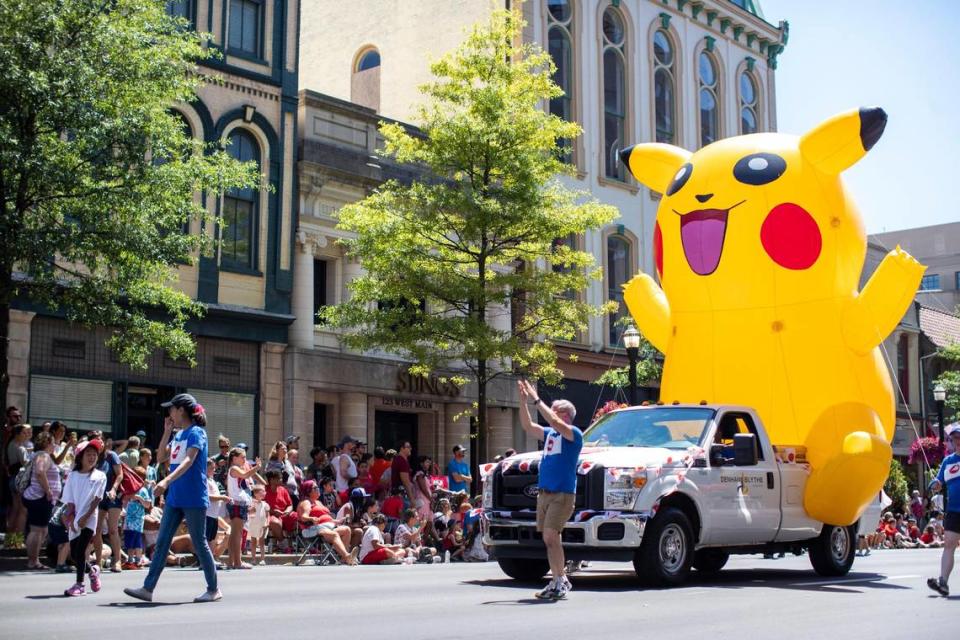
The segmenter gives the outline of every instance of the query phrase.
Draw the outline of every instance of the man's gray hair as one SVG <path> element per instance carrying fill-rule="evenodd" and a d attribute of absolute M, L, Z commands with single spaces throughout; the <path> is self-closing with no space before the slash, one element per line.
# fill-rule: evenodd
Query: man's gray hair
<path fill-rule="evenodd" d="M 551 406 L 551 409 L 555 412 L 562 411 L 569 415 L 572 423 L 576 415 L 576 409 L 573 403 L 567 400 L 560 399 L 554 401 Z"/>

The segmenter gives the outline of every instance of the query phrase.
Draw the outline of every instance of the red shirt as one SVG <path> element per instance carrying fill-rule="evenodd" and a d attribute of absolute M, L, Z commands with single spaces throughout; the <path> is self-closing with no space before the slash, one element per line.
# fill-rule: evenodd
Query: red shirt
<path fill-rule="evenodd" d="M 328 508 L 320 502 L 316 501 L 310 503 L 309 517 L 318 519 L 317 524 L 322 524 L 335 521 Z"/>
<path fill-rule="evenodd" d="M 400 455 L 394 457 L 391 467 L 391 488 L 395 488 L 403 486 L 400 475 L 402 473 L 406 473 L 410 475 L 411 468 L 407 459 Z"/>
<path fill-rule="evenodd" d="M 381 477 L 385 470 L 391 467 L 391 463 L 384 459 L 376 459 L 375 457 L 370 468 L 370 474 L 375 485 L 379 484 L 381 480 Z"/>
<path fill-rule="evenodd" d="M 921 533 L 918 527 L 916 525 L 909 527 L 909 534 L 911 538 L 915 540 L 920 537 Z"/>
<path fill-rule="evenodd" d="M 933 542 L 934 538 L 933 534 L 928 533 L 924 532 L 926 533 L 921 534 L 919 538 L 920 541 L 925 544 L 929 544 Z"/>
<path fill-rule="evenodd" d="M 272 491 L 268 485 L 265 494 L 265 501 L 268 505 L 271 511 L 276 510 L 283 512 L 292 505 L 292 500 L 286 488 L 282 486 L 277 486 L 276 490 Z"/>
<path fill-rule="evenodd" d="M 401 517 L 401 513 L 403 509 L 403 500 L 398 496 L 391 496 L 384 501 L 381 511 L 385 516 L 399 519 Z"/>

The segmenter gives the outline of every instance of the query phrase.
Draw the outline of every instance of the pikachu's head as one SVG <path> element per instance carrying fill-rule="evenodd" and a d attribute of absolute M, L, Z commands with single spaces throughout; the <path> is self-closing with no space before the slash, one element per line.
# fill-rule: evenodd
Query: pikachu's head
<path fill-rule="evenodd" d="M 692 153 L 675 146 L 657 143 L 640 144 L 624 150 L 621 157 L 637 180 L 662 195 L 654 235 L 654 256 L 658 275 L 673 307 L 682 310 L 761 307 L 802 302 L 855 292 L 867 247 L 862 223 L 841 182 L 840 174 L 866 154 L 883 134 L 887 116 L 881 108 L 864 108 L 837 115 L 800 137 L 773 133 L 753 134 L 721 140 Z"/>

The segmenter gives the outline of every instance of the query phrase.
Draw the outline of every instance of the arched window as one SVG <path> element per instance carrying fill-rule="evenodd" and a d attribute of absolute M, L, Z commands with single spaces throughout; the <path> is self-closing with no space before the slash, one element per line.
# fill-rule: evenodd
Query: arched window
<path fill-rule="evenodd" d="M 549 112 L 569 122 L 573 120 L 573 48 L 572 44 L 573 20 L 573 11 L 569 0 L 547 0 L 548 18 L 548 50 L 556 68 L 552 80 L 564 91 L 564 95 L 549 100 Z M 570 140 L 557 141 L 562 149 L 561 159 L 567 162 L 572 162 L 572 144 Z"/>
<path fill-rule="evenodd" d="M 258 216 L 259 193 L 257 189 L 247 188 L 243 189 L 231 189 L 224 197 L 222 216 L 223 228 L 221 242 L 221 252 L 222 262 L 229 265 L 251 268 L 255 267 L 254 255 L 255 233 Z M 230 133 L 227 151 L 233 158 L 242 162 L 254 161 L 260 168 L 260 152 L 259 145 L 251 134 L 240 129 L 235 129 Z"/>
<path fill-rule="evenodd" d="M 380 111 L 380 89 L 381 57 L 379 51 L 374 48 L 367 48 L 357 56 L 352 70 L 351 87 L 351 101 L 377 111 Z"/>
<path fill-rule="evenodd" d="M 608 338 L 610 346 L 617 346 L 625 328 L 618 325 L 617 321 L 628 315 L 623 296 L 623 285 L 630 279 L 632 261 L 630 241 L 623 236 L 614 234 L 607 237 L 607 254 L 606 275 L 608 290 L 608 299 L 619 303 L 618 310 L 609 316 L 609 333 Z"/>
<path fill-rule="evenodd" d="M 759 130 L 758 121 L 759 94 L 756 81 L 751 73 L 745 70 L 741 74 L 739 80 L 740 118 L 740 134 L 747 134 L 755 133 Z"/>
<path fill-rule="evenodd" d="M 625 171 L 619 157 L 619 152 L 624 143 L 626 116 L 626 97 L 625 46 L 626 37 L 625 22 L 621 13 L 613 7 L 608 7 L 604 12 L 602 22 L 603 54 L 604 137 L 604 169 L 606 177 L 625 181 Z"/>
<path fill-rule="evenodd" d="M 671 38 L 665 30 L 659 29 L 654 33 L 653 40 L 654 86 L 655 116 L 655 140 L 662 143 L 677 144 L 677 134 L 676 127 L 677 117 L 675 61 L 676 57 Z"/>
<path fill-rule="evenodd" d="M 720 138 L 720 84 L 718 66 L 714 57 L 706 51 L 702 51 L 699 56 L 698 65 L 700 128 L 700 145 L 705 146 L 714 142 Z"/>

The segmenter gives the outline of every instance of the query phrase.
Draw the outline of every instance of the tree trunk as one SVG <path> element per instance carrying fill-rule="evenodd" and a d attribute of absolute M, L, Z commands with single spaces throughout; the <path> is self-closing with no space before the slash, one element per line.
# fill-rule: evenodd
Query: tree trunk
<path fill-rule="evenodd" d="M 12 281 L 11 270 L 5 269 L 0 274 L 0 398 L 4 410 L 9 406 L 7 395 L 9 383 L 8 351 L 9 339 L 10 304 L 12 296 Z M 24 413 L 27 407 L 23 407 Z"/>
<path fill-rule="evenodd" d="M 476 456 L 474 464 L 477 470 L 473 475 L 475 482 L 474 496 L 479 493 L 479 465 L 490 461 L 487 457 L 487 435 L 488 431 L 487 420 L 487 381 L 486 370 L 487 364 L 485 360 L 479 360 L 477 364 L 478 403 L 475 437 L 476 443 Z"/>

